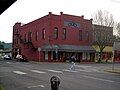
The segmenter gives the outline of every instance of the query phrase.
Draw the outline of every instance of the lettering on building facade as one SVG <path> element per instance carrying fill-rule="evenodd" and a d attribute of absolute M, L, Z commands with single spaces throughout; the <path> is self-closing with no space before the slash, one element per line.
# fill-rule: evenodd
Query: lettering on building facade
<path fill-rule="evenodd" d="M 80 23 L 75 22 L 71 21 L 64 21 L 64 26 L 65 26 L 73 27 L 80 28 Z"/>

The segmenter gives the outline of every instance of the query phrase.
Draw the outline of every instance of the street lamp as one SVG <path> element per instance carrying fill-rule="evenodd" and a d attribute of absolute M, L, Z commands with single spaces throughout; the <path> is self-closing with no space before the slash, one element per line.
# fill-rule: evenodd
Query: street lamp
<path fill-rule="evenodd" d="M 56 60 L 58 60 L 58 50 L 59 46 L 58 45 L 54 45 L 55 49 L 56 56 Z"/>
<path fill-rule="evenodd" d="M 38 50 L 39 54 L 39 61 L 40 63 L 40 59 L 41 55 L 40 57 L 41 48 L 39 46 Z"/>

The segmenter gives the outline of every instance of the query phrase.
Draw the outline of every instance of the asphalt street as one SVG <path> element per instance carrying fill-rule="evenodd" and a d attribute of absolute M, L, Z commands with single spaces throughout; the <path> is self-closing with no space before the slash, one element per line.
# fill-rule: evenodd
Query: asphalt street
<path fill-rule="evenodd" d="M 75 71 L 69 71 L 70 63 L 50 63 L 46 62 L 41 63 L 29 62 L 19 62 L 11 60 L 0 60 L 0 84 L 2 84 L 4 86 L 5 90 L 51 90 L 50 78 L 53 76 L 58 76 L 60 79 L 60 83 L 59 90 L 119 90 L 120 88 L 120 74 L 114 73 L 105 72 L 101 69 L 106 68 L 111 68 L 112 66 L 112 64 L 81 64 L 77 63 L 75 66 Z M 115 64 L 115 67 L 120 68 L 120 62 L 119 64 Z"/>

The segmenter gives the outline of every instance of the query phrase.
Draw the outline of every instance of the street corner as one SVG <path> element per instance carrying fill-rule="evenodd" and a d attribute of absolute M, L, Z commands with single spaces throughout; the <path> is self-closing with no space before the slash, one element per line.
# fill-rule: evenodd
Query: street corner
<path fill-rule="evenodd" d="M 115 69 L 111 68 L 107 68 L 102 70 L 105 72 L 117 74 L 120 74 L 120 68 L 113 68 Z"/>

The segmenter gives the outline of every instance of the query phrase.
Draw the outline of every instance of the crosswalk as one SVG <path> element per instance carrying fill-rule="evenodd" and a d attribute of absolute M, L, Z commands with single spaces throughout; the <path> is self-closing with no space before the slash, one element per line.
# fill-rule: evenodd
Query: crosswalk
<path fill-rule="evenodd" d="M 32 69 L 34 70 L 30 70 L 30 72 L 35 73 L 42 74 L 51 73 L 55 73 L 62 74 L 68 72 L 68 73 L 72 73 L 83 72 L 88 72 L 86 73 L 93 72 L 99 72 L 97 70 L 93 69 L 93 71 L 91 70 L 87 70 L 77 69 L 73 71 L 72 71 L 68 69 L 57 70 L 51 69 L 47 69 L 43 71 L 44 70 L 38 70 Z M 24 72 L 20 71 L 13 71 L 13 73 L 21 75 L 27 74 L 27 73 L 23 71 Z"/>
<path fill-rule="evenodd" d="M 62 74 L 67 72 L 70 73 L 75 73 L 79 72 L 77 73 L 82 72 L 88 73 L 95 72 L 101 72 L 99 70 L 92 66 L 88 65 L 75 65 L 76 69 L 73 71 L 72 71 L 68 69 L 59 69 L 61 70 L 57 69 L 59 70 L 53 69 L 48 69 L 40 70 L 34 69 L 32 70 L 26 69 L 33 73 L 42 74 L 51 73 L 55 73 Z M 24 72 L 17 70 L 19 71 L 13 71 L 13 73 L 21 75 L 27 74 L 27 73 L 23 71 Z M 10 62 L 5 62 L 8 64 L 13 64 Z"/>
<path fill-rule="evenodd" d="M 12 72 L 18 74 L 22 75 L 27 74 L 27 73 L 20 71 L 14 71 Z"/>
<path fill-rule="evenodd" d="M 48 69 L 48 71 L 58 73 L 62 73 L 64 72 L 60 71 Z"/>
<path fill-rule="evenodd" d="M 36 70 L 30 70 L 33 72 L 41 74 L 47 73 L 42 71 Z"/>
<path fill-rule="evenodd" d="M 63 69 L 63 71 L 70 72 L 78 72 L 74 70 L 75 71 L 72 71 L 67 69 Z"/>
<path fill-rule="evenodd" d="M 65 72 L 69 72 L 73 73 L 74 72 L 79 72 L 77 71 L 71 71 L 67 69 L 63 69 L 62 71 L 49 69 L 45 71 L 35 70 L 29 70 L 34 73 L 42 74 L 51 73 L 49 72 L 54 73 L 63 74 Z M 21 75 L 28 74 L 24 72 L 26 71 L 13 71 L 13 73 Z"/>

